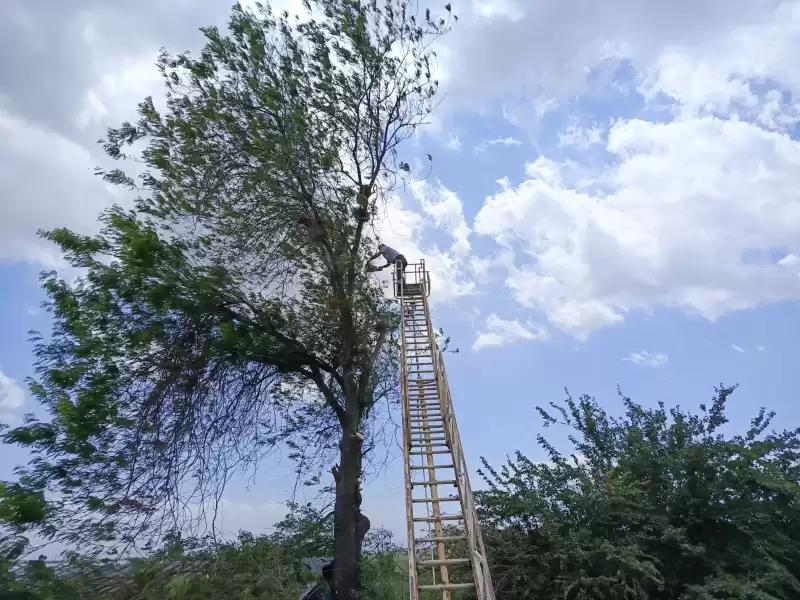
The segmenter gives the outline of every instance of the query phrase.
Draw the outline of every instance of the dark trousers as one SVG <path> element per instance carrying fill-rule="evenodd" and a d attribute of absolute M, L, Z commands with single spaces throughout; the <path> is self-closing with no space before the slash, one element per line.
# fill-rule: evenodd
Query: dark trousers
<path fill-rule="evenodd" d="M 395 262 L 395 280 L 397 291 L 397 295 L 402 295 L 402 288 L 401 286 L 405 284 L 405 280 L 404 273 L 408 265 L 406 258 L 401 254 L 399 254 Z"/>

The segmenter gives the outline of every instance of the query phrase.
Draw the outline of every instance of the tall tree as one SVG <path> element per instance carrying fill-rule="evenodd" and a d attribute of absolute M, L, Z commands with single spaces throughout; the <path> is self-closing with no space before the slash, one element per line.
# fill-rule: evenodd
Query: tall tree
<path fill-rule="evenodd" d="M 624 397 L 624 417 L 612 417 L 587 395 L 541 412 L 545 426 L 561 422 L 572 430 L 573 453 L 564 455 L 539 435 L 539 442 L 549 455 L 549 462 L 534 462 L 519 453 L 499 470 L 483 466 L 489 490 L 478 495 L 498 596 L 518 598 L 697 600 L 725 599 L 772 600 L 800 598 L 800 430 L 769 432 L 772 415 L 760 410 L 745 435 L 724 434 L 725 405 L 734 388 L 719 387 L 710 405 L 697 414 L 675 408 L 648 409 Z"/>
<path fill-rule="evenodd" d="M 374 415 L 397 394 L 397 355 L 392 345 L 397 320 L 380 284 L 366 275 L 365 262 L 375 246 L 370 221 L 396 180 L 411 168 L 398 157 L 398 146 L 424 122 L 435 105 L 438 83 L 433 77 L 431 43 L 450 29 L 450 6 L 440 19 L 401 0 L 313 0 L 303 20 L 258 4 L 256 13 L 234 6 L 227 37 L 212 27 L 203 29 L 207 42 L 199 57 L 162 53 L 157 63 L 167 88 L 165 109 L 148 97 L 138 106 L 139 121 L 109 130 L 103 147 L 112 159 L 132 161 L 139 174 L 116 170 L 100 173 L 108 183 L 139 191 L 134 210 L 113 207 L 101 216 L 102 232 L 90 237 L 61 228 L 41 234 L 58 245 L 81 276 L 70 284 L 54 272 L 42 275 L 54 323 L 52 337 L 35 336 L 36 376 L 31 392 L 49 412 L 49 420 L 29 416 L 23 426 L 4 432 L 3 441 L 27 446 L 35 456 L 16 481 L 4 484 L 0 512 L 7 523 L 73 542 L 120 540 L 138 543 L 155 538 L 218 498 L 233 471 L 255 466 L 269 449 L 288 444 L 302 474 L 333 461 L 335 594 L 338 599 L 355 598 L 359 587 L 359 556 L 369 521 L 360 511 L 362 458 L 375 439 Z"/>

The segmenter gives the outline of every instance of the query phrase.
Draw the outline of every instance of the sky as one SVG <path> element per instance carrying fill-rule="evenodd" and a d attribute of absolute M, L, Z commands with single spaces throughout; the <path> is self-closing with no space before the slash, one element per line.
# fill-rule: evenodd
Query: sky
<path fill-rule="evenodd" d="M 615 414 L 621 409 L 616 387 L 638 402 L 692 408 L 711 399 L 715 384 L 740 384 L 730 403 L 731 429 L 741 431 L 762 404 L 777 412 L 777 427 L 800 427 L 800 411 L 793 378 L 800 335 L 800 43 L 800 2 L 769 0 L 677 0 L 667 3 L 609 0 L 451 0 L 460 22 L 438 46 L 437 73 L 445 96 L 430 125 L 403 147 L 405 161 L 422 166 L 433 155 L 432 175 L 396 192 L 378 224 L 382 239 L 414 262 L 423 257 L 432 274 L 433 326 L 443 328 L 461 352 L 447 355 L 448 377 L 475 488 L 481 456 L 496 466 L 517 449 L 536 461 L 545 457 L 535 442 L 539 431 L 564 448 L 565 431 L 543 431 L 534 407 L 587 393 Z M 64 226 L 92 233 L 100 210 L 124 199 L 91 173 L 105 159 L 97 142 L 106 127 L 134 117 L 136 102 L 162 89 L 154 65 L 159 46 L 174 52 L 202 47 L 201 26 L 226 24 L 230 0 L 42 1 L 4 0 L 0 12 L 0 210 L 0 421 L 13 423 L 37 408 L 23 381 L 33 373 L 29 329 L 48 330 L 48 315 L 41 311 L 38 272 L 62 265 L 55 248 L 37 237 L 36 230 Z M 222 511 L 224 529 L 265 531 L 280 515 L 294 479 L 287 464 L 265 464 L 252 480 L 235 479 L 227 490 Z M 398 445 L 383 473 L 366 486 L 363 508 L 373 521 L 403 535 L 402 467 Z M 19 448 L 2 447 L 1 479 L 27 457 Z M 300 0 L 280 0 L 273 6 L 298 11 Z"/>

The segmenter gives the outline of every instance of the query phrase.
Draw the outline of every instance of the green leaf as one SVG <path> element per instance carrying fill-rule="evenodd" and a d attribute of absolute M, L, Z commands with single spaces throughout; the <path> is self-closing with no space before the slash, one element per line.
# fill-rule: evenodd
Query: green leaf
<path fill-rule="evenodd" d="M 167 597 L 171 600 L 182 600 L 188 597 L 187 595 L 191 586 L 189 576 L 185 574 L 179 574 L 172 577 L 167 585 Z"/>

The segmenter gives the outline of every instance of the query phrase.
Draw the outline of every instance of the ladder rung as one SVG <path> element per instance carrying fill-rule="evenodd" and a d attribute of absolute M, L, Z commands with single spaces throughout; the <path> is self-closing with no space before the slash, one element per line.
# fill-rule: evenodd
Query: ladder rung
<path fill-rule="evenodd" d="M 422 591 L 441 591 L 445 590 L 466 589 L 470 589 L 475 587 L 475 583 L 449 583 L 447 584 L 441 584 L 419 585 L 418 589 Z"/>
<path fill-rule="evenodd" d="M 449 485 L 454 485 L 458 482 L 455 480 L 432 480 L 434 481 L 414 482 L 411 483 L 412 487 L 416 486 Z"/>
<path fill-rule="evenodd" d="M 431 448 L 440 447 L 449 447 L 447 443 L 435 443 L 432 441 L 428 443 L 415 445 L 416 444 L 411 444 L 411 448 L 426 448 L 429 444 Z M 415 454 L 421 455 L 429 453 L 427 452 L 421 452 L 419 453 L 410 453 Z M 433 453 L 438 453 L 437 451 Z"/>
<path fill-rule="evenodd" d="M 448 565 L 467 564 L 471 563 L 469 558 L 448 558 L 446 559 L 438 559 L 424 560 L 417 563 L 421 566 L 431 566 Z"/>
<path fill-rule="evenodd" d="M 441 520 L 463 520 L 463 515 L 440 515 L 437 517 L 414 517 L 412 521 L 419 522 L 433 522 Z"/>
<path fill-rule="evenodd" d="M 412 499 L 412 503 L 431 503 L 453 501 L 460 501 L 460 497 L 454 496 L 445 497 L 434 499 L 430 498 Z"/>
<path fill-rule="evenodd" d="M 432 454 L 430 455 L 437 454 L 448 454 L 452 451 L 448 450 L 430 450 L 432 451 L 409 452 L 410 455 L 425 455 Z"/>
<path fill-rule="evenodd" d="M 410 466 L 411 470 L 434 469 L 450 468 L 454 468 L 454 464 L 446 464 L 442 465 L 419 466 Z"/>
<path fill-rule="evenodd" d="M 468 536 L 462 535 L 455 536 L 443 536 L 423 538 L 415 538 L 414 542 L 427 543 L 431 543 L 451 541 L 462 540 L 466 540 Z"/>

